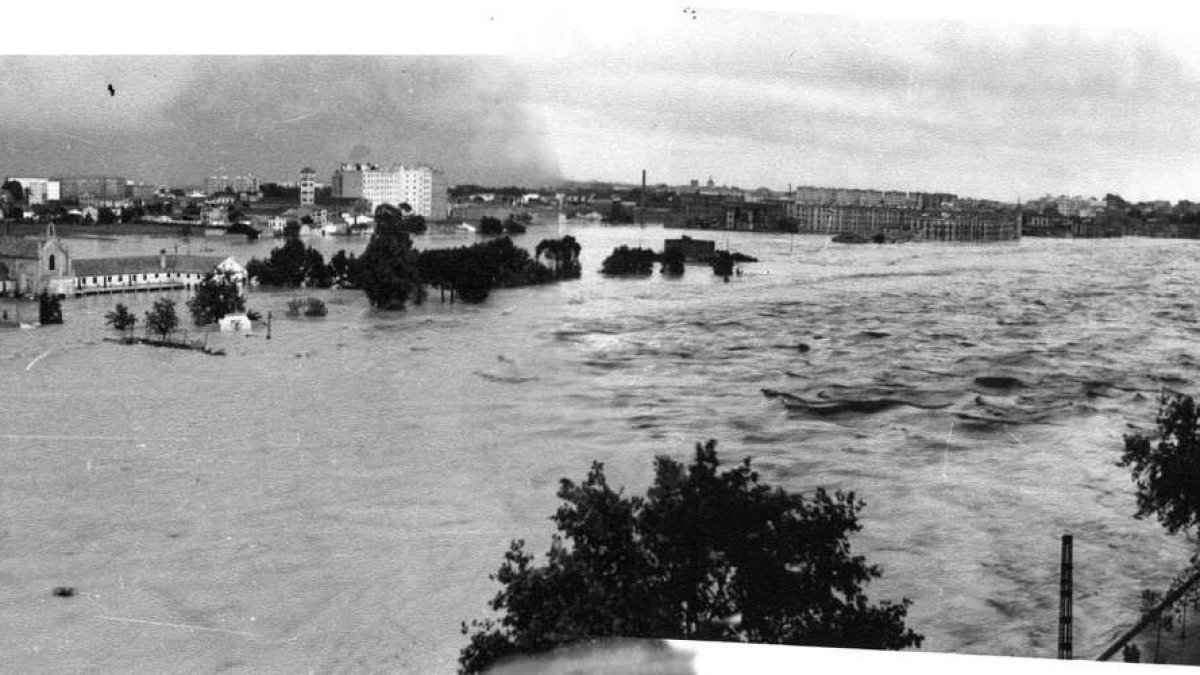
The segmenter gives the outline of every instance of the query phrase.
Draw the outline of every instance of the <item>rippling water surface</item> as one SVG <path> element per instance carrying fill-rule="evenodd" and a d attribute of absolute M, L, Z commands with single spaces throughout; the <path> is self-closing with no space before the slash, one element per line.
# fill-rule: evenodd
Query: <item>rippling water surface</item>
<path fill-rule="evenodd" d="M 463 641 L 458 622 L 483 615 L 495 587 L 488 579 L 511 538 L 526 538 L 539 553 L 548 545 L 558 478 L 582 478 L 593 459 L 605 462 L 610 482 L 640 493 L 648 485 L 655 453 L 687 459 L 695 442 L 716 437 L 727 461 L 751 455 L 767 480 L 795 489 L 850 488 L 868 502 L 853 547 L 885 571 L 868 590 L 873 599 L 911 598 L 910 622 L 934 651 L 1053 656 L 1056 648 L 1059 536 L 1075 534 L 1075 653 L 1092 656 L 1134 619 L 1141 588 L 1162 588 L 1187 559 L 1189 544 L 1137 519 L 1128 474 L 1114 465 L 1129 424 L 1149 427 L 1162 387 L 1194 392 L 1198 246 L 1192 242 L 1127 239 L 1106 241 L 1027 240 L 1011 245 L 838 246 L 820 237 L 696 232 L 763 259 L 727 284 L 696 266 L 681 279 L 607 279 L 595 270 L 617 244 L 660 247 L 672 230 L 629 227 L 573 229 L 584 248 L 584 279 L 555 286 L 499 291 L 484 306 L 442 305 L 436 299 L 403 313 L 372 313 L 358 291 L 313 291 L 331 310 L 325 319 L 276 319 L 273 338 L 212 334 L 208 343 L 227 349 L 226 358 L 105 343 L 104 313 L 120 300 L 141 314 L 155 298 L 144 294 L 67 300 L 64 326 L 0 332 L 0 658 L 16 670 L 388 670 L 450 672 Z M 171 250 L 263 257 L 275 242 L 70 239 L 74 256 Z M 281 317 L 293 293 L 258 291 L 250 307 Z M 446 231 L 417 238 L 418 247 L 459 245 L 467 236 Z M 543 225 L 516 239 L 527 249 L 558 230 Z M 364 243 L 319 239 L 325 253 Z M 61 584 L 79 589 L 74 599 L 50 595 Z"/>

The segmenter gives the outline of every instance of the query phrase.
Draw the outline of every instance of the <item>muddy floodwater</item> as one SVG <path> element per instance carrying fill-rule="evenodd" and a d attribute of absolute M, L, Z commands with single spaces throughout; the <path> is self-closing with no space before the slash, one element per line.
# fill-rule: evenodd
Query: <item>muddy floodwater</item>
<path fill-rule="evenodd" d="M 654 247 L 681 232 L 650 227 L 569 227 L 583 245 L 583 279 L 551 286 L 498 291 L 480 307 L 430 302 L 401 313 L 374 313 L 359 291 L 253 291 L 250 306 L 275 317 L 272 336 L 208 335 L 228 356 L 107 343 L 104 316 L 119 300 L 141 315 L 157 296 L 142 294 L 65 300 L 65 325 L 0 332 L 0 662 L 11 671 L 452 672 L 461 645 L 460 622 L 485 615 L 494 572 L 510 539 L 526 538 L 540 554 L 548 546 L 558 478 L 582 479 L 593 459 L 605 462 L 610 483 L 641 493 L 650 480 L 655 453 L 687 459 L 695 443 L 713 437 L 728 461 L 751 455 L 766 480 L 800 492 L 820 486 L 853 490 L 867 502 L 853 547 L 885 572 L 867 591 L 872 600 L 910 598 L 909 626 L 926 635 L 924 650 L 1054 657 L 1057 633 L 1059 538 L 1075 535 L 1075 655 L 1094 656 L 1136 618 L 1141 589 L 1162 589 L 1186 563 L 1190 544 L 1138 519 L 1128 473 L 1114 465 L 1129 425 L 1150 427 L 1162 387 L 1196 392 L 1200 245 L 1172 240 L 1029 240 L 998 245 L 831 245 L 825 237 L 691 231 L 762 259 L 725 284 L 705 267 L 689 266 L 683 278 L 610 279 L 598 274 L 601 260 L 617 245 Z M 263 257 L 275 243 L 219 238 L 178 239 L 68 239 L 74 256 L 173 251 Z M 321 297 L 330 311 L 321 319 L 283 319 L 288 300 L 298 295 Z M 419 248 L 462 245 L 474 236 L 445 229 L 415 238 Z M 529 250 L 559 228 L 537 225 L 515 240 Z M 322 251 L 361 251 L 364 241 L 318 239 Z M 52 595 L 58 585 L 76 588 L 73 598 Z"/>

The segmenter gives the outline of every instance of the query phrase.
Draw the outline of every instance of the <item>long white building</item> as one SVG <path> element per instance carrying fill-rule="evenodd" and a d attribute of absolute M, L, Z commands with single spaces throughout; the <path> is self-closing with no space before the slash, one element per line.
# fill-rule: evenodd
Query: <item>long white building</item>
<path fill-rule="evenodd" d="M 17 181 L 27 193 L 29 205 L 43 204 L 60 200 L 60 182 L 43 178 L 29 178 L 11 177 L 5 180 Z"/>
<path fill-rule="evenodd" d="M 334 172 L 332 179 L 332 193 L 334 197 L 364 199 L 370 202 L 373 209 L 385 203 L 395 206 L 405 203 L 412 207 L 414 213 L 427 218 L 441 219 L 446 217 L 446 189 L 441 171 L 426 166 L 406 167 L 402 165 L 384 168 L 374 164 L 353 163 L 343 165 Z"/>

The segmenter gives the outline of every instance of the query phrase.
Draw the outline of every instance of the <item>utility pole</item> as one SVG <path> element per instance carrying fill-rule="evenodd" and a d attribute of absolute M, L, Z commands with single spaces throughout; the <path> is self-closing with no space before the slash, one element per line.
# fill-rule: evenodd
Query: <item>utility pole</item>
<path fill-rule="evenodd" d="M 1072 660 L 1072 582 L 1073 560 L 1073 536 L 1065 533 L 1062 537 L 1061 569 L 1060 580 L 1060 603 L 1058 659 L 1063 660 Z"/>

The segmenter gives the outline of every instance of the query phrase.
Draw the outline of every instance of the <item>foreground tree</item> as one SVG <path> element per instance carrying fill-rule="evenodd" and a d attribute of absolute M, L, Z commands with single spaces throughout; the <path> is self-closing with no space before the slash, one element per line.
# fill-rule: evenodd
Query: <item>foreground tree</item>
<path fill-rule="evenodd" d="M 232 273 L 227 271 L 223 272 L 210 271 L 196 287 L 194 296 L 186 303 L 196 326 L 202 326 L 217 322 L 226 315 L 246 311 L 245 299 Z"/>
<path fill-rule="evenodd" d="M 719 473 L 714 441 L 697 446 L 694 461 L 687 467 L 664 456 L 655 460 L 655 481 L 645 497 L 625 497 L 608 486 L 601 464 L 595 463 L 582 485 L 563 479 L 557 495 L 564 501 L 552 519 L 561 534 L 554 535 L 545 566 L 536 566 L 523 541 L 514 541 L 494 579 L 503 586 L 489 605 L 503 616 L 462 625 L 464 635 L 474 631 L 459 657 L 461 673 L 479 672 L 511 654 L 544 652 L 564 645 L 613 637 L 714 640 L 895 650 L 920 645 L 923 637 L 904 626 L 909 602 L 869 604 L 862 587 L 882 572 L 851 553 L 847 535 L 860 529 L 856 514 L 863 504 L 852 493 L 816 491 L 812 499 L 761 484 L 748 459 L 734 468 Z"/>
<path fill-rule="evenodd" d="M 1157 440 L 1153 443 L 1150 437 L 1139 434 L 1127 435 L 1124 440 L 1125 450 L 1117 465 L 1130 469 L 1136 487 L 1137 511 L 1134 517 L 1141 518 L 1154 515 L 1171 534 L 1200 525 L 1200 429 L 1198 425 L 1198 409 L 1191 396 L 1164 392 L 1160 399 L 1160 408 L 1157 419 Z"/>

